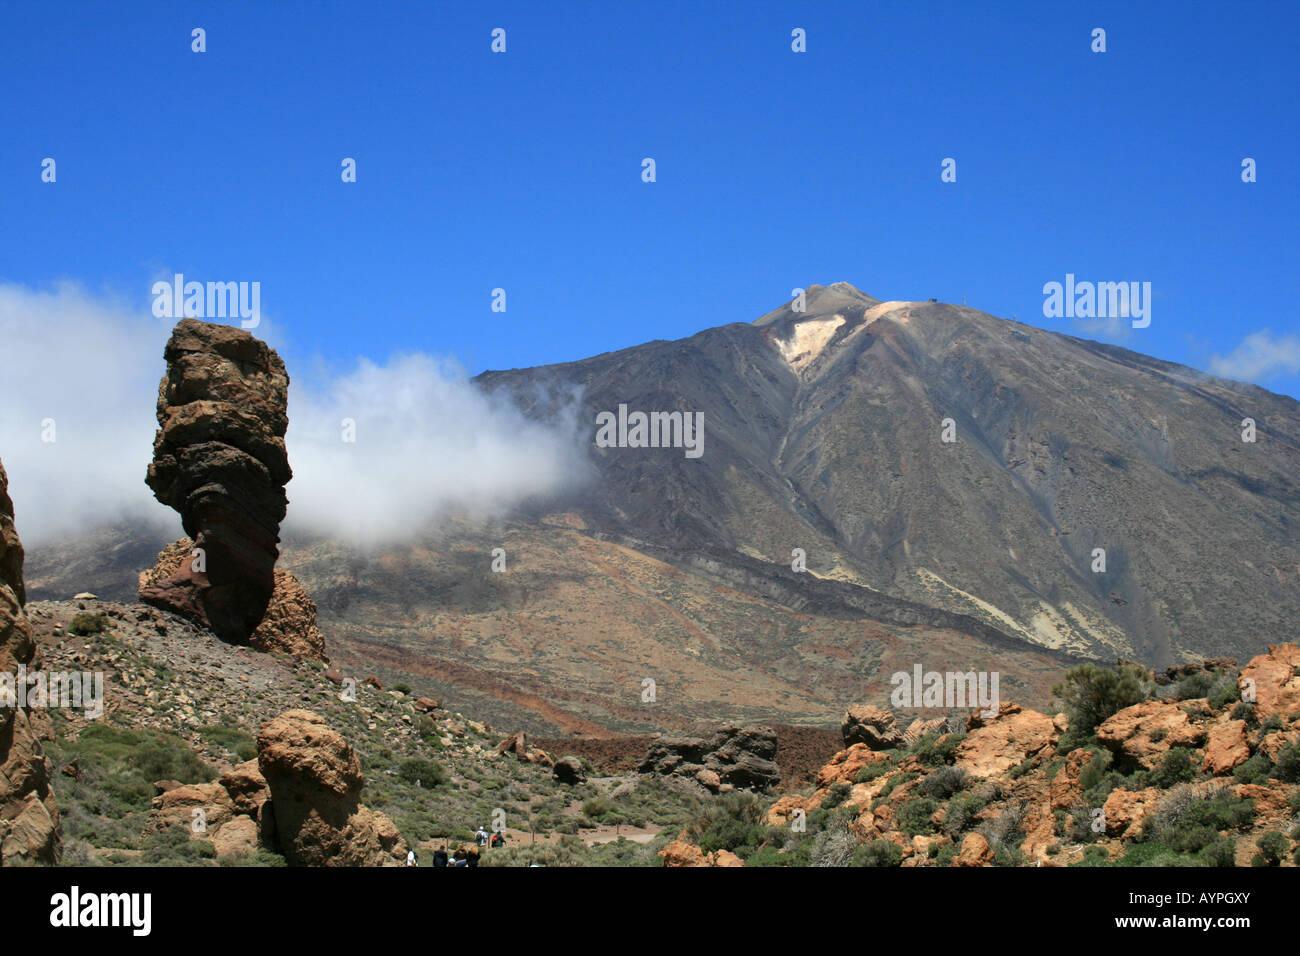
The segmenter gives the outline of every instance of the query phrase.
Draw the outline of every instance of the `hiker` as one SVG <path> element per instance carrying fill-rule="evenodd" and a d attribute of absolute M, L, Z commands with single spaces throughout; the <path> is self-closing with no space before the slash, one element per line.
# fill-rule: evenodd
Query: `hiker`
<path fill-rule="evenodd" d="M 489 839 L 487 831 L 484 827 L 480 826 L 474 836 L 476 844 L 480 848 L 486 845 Z"/>
<path fill-rule="evenodd" d="M 406 866 L 411 867 L 418 866 L 417 856 L 414 848 L 409 848 L 406 860 Z"/>
<path fill-rule="evenodd" d="M 446 844 L 439 847 L 435 852 L 433 858 L 433 867 L 448 867 L 448 858 L 449 860 Z"/>
<path fill-rule="evenodd" d="M 499 830 L 493 832 L 490 842 L 490 847 L 494 849 L 504 846 L 505 841 L 504 834 Z"/>
<path fill-rule="evenodd" d="M 477 867 L 479 863 L 479 858 L 480 852 L 478 846 L 472 847 L 468 850 L 466 865 L 470 867 Z"/>

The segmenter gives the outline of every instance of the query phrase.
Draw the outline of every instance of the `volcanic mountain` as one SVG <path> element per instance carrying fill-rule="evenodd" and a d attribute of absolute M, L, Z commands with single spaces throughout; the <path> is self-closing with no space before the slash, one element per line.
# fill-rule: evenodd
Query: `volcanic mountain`
<path fill-rule="evenodd" d="M 1258 653 L 1268 642 L 1294 637 L 1300 567 L 1300 402 L 1120 348 L 1042 330 L 942 302 L 880 302 L 845 283 L 807 288 L 802 312 L 788 304 L 750 323 L 725 325 L 676 342 L 655 342 L 569 364 L 481 375 L 483 388 L 510 390 L 539 416 L 549 413 L 538 389 L 581 386 L 589 413 L 618 408 L 702 412 L 707 444 L 699 460 L 667 448 L 595 448 L 600 481 L 572 506 L 593 531 L 662 548 L 675 562 L 752 560 L 789 567 L 793 548 L 805 549 L 810 575 L 783 578 L 795 590 L 827 578 L 978 618 L 1006 634 L 1040 646 L 1100 658 L 1130 657 L 1158 667 L 1193 657 Z M 1247 418 L 1255 423 L 1255 442 L 1242 441 Z"/>
<path fill-rule="evenodd" d="M 888 702 L 891 673 L 912 670 L 999 670 L 1004 698 L 1043 708 L 1063 667 L 1080 659 L 1134 658 L 1157 668 L 1201 657 L 1249 657 L 1294 635 L 1300 575 L 1300 402 L 1173 364 L 944 303 L 881 301 L 836 282 L 761 317 L 560 365 L 482 374 L 477 386 L 508 395 L 533 418 L 556 416 L 580 393 L 583 421 L 591 424 L 593 481 L 489 525 L 453 521 L 402 545 L 367 554 L 333 540 L 284 540 L 280 564 L 297 575 L 320 607 L 320 623 L 338 665 L 407 682 L 498 724 L 542 733 L 658 730 L 723 720 L 835 723 L 849 701 Z M 139 543 L 118 529 L 110 549 L 76 545 L 31 550 L 27 588 L 36 600 L 92 590 L 130 600 L 141 555 L 168 541 Z M 657 448 L 594 441 L 603 412 L 630 420 L 635 413 L 677 413 L 703 423 L 702 455 L 691 457 L 668 428 Z M 505 574 L 490 570 L 496 547 L 506 551 Z M 1257 440 L 1242 441 L 1248 417 Z"/>

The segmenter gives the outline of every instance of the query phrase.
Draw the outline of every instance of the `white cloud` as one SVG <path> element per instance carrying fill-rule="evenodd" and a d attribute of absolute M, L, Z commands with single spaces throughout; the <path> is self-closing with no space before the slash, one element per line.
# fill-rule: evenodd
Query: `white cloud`
<path fill-rule="evenodd" d="M 1249 334 L 1232 352 L 1225 356 L 1216 355 L 1211 359 L 1209 370 L 1214 375 L 1237 380 L 1252 382 L 1260 382 L 1279 375 L 1300 373 L 1300 336 L 1290 335 L 1275 337 L 1269 328 Z"/>
<path fill-rule="evenodd" d="M 546 426 L 527 420 L 515 407 L 474 387 L 454 363 L 418 354 L 395 358 L 382 365 L 361 359 L 346 374 L 318 376 L 313 385 L 302 384 L 291 359 L 289 454 L 295 477 L 286 490 L 291 501 L 285 531 L 325 534 L 363 545 L 409 538 L 454 507 L 485 518 L 499 514 L 529 498 L 571 488 L 588 477 L 576 410 L 558 425 Z M 46 292 L 0 282 L 0 458 L 8 472 L 18 532 L 28 546 L 67 537 L 118 521 L 150 522 L 180 530 L 176 514 L 154 500 L 143 479 L 152 454 L 158 384 L 164 370 L 162 351 L 173 320 L 153 318 L 149 310 L 89 295 L 75 284 L 61 284 Z M 341 441 L 341 419 L 356 419 L 356 443 Z M 54 419 L 55 442 L 42 442 L 42 422 Z"/>

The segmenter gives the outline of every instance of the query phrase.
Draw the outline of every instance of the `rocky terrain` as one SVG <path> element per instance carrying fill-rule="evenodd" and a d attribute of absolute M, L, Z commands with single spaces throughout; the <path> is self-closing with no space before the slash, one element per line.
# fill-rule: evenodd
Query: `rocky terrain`
<path fill-rule="evenodd" d="M 660 854 L 667 866 L 807 865 L 934 866 L 1295 866 L 1300 857 L 1300 645 L 1274 645 L 1239 670 L 1218 661 L 1157 676 L 1129 664 L 1128 683 L 1098 669 L 1077 668 L 1065 680 L 1066 711 L 1049 715 L 1004 702 L 994 717 L 971 713 L 960 730 L 918 728 L 922 736 L 895 733 L 893 715 L 877 708 L 852 708 L 844 719 L 845 747 L 822 768 L 812 789 L 765 804 L 756 801 L 686 830 Z"/>

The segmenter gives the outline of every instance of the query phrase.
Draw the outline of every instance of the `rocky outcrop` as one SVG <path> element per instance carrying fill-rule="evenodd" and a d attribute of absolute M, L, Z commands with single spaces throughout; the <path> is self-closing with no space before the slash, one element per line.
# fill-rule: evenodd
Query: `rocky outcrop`
<path fill-rule="evenodd" d="M 0 674 L 8 675 L 6 683 L 0 690 L 0 865 L 37 862 L 54 863 L 59 853 L 58 807 L 49 783 L 50 769 L 40 741 L 49 735 L 49 722 L 45 713 L 18 707 L 15 689 L 20 666 L 30 668 L 38 665 L 31 627 L 24 611 L 26 599 L 22 575 L 24 552 L 14 526 L 12 502 L 8 494 L 7 475 L 0 463 Z"/>
<path fill-rule="evenodd" d="M 214 782 L 187 785 L 165 780 L 154 785 L 162 792 L 154 798 L 146 832 L 156 832 L 178 826 L 187 827 L 192 838 L 210 841 L 219 857 L 249 855 L 262 846 L 282 854 L 291 866 L 370 866 L 397 865 L 405 860 L 406 847 L 390 818 L 361 805 L 358 798 L 364 782 L 356 755 L 340 735 L 325 725 L 323 718 L 309 711 L 291 710 L 266 723 L 258 737 L 258 757 L 232 768 Z"/>
<path fill-rule="evenodd" d="M 676 840 L 666 845 L 659 853 L 664 867 L 744 867 L 744 861 L 726 849 L 719 850 L 705 854 L 699 846 L 683 840 Z"/>
<path fill-rule="evenodd" d="M 1239 686 L 1254 693 L 1256 714 L 1262 719 L 1272 716 L 1288 719 L 1294 714 L 1300 714 L 1300 645 L 1293 643 L 1269 646 L 1269 652 L 1252 658 L 1240 674 Z"/>
<path fill-rule="evenodd" d="M 327 661 L 324 638 L 318 627 L 318 611 L 315 603 L 292 573 L 281 569 L 274 569 L 274 587 L 271 598 L 261 621 L 248 640 L 249 646 L 264 652 L 274 651 L 304 658 Z M 143 601 L 147 589 L 154 589 L 182 571 L 196 544 L 187 538 L 170 544 L 159 553 L 155 567 L 139 574 L 139 592 Z"/>
<path fill-rule="evenodd" d="M 291 710 L 266 723 L 258 734 L 258 767 L 268 785 L 274 825 L 274 844 L 291 865 L 320 866 L 360 866 L 397 865 L 404 861 L 407 848 L 392 821 L 385 815 L 362 806 L 358 800 L 364 783 L 358 758 L 342 736 L 326 725 L 323 718 L 307 710 Z"/>
<path fill-rule="evenodd" d="M 513 754 L 522 761 L 548 767 L 557 767 L 556 762 L 543 750 L 529 747 L 526 733 L 521 731 L 500 742 L 495 748 L 495 752 L 499 754 Z M 578 777 L 582 776 L 581 762 L 576 757 L 570 756 L 563 759 L 576 763 L 576 773 Z M 570 765 L 566 765 L 566 769 L 560 773 L 572 773 L 574 768 Z M 420 700 L 415 703 L 415 708 L 420 709 Z"/>
<path fill-rule="evenodd" d="M 255 759 L 234 767 L 215 782 L 185 785 L 166 780 L 154 785 L 163 791 L 153 799 L 146 832 L 156 832 L 179 826 L 189 828 L 192 838 L 210 841 L 219 857 L 238 857 L 254 853 L 260 845 L 272 845 L 274 841 L 274 815 L 270 808 L 270 791 Z"/>
<path fill-rule="evenodd" d="M 1063 715 L 1058 720 L 1014 704 L 1002 704 L 996 717 L 989 718 L 975 712 L 968 720 L 968 732 L 955 751 L 956 765 L 978 777 L 991 777 L 1007 772 L 1056 742 L 1067 726 Z"/>
<path fill-rule="evenodd" d="M 1156 767 L 1171 747 L 1199 747 L 1207 736 L 1204 726 L 1193 722 L 1185 703 L 1153 700 L 1136 704 L 1121 710 L 1101 723 L 1096 732 L 1097 739 L 1115 752 L 1134 759 L 1148 769 Z"/>
<path fill-rule="evenodd" d="M 896 725 L 896 719 L 893 713 L 872 705 L 854 705 L 849 707 L 842 719 L 841 732 L 845 748 L 857 743 L 863 743 L 872 750 L 878 751 L 896 747 L 903 742 L 903 734 Z"/>
<path fill-rule="evenodd" d="M 247 644 L 263 619 L 274 593 L 279 526 L 287 510 L 285 486 L 292 476 L 285 447 L 288 377 L 283 362 L 271 348 L 242 329 L 184 318 L 176 325 L 164 351 L 168 369 L 160 384 L 157 411 L 159 426 L 146 481 L 159 501 L 175 509 L 194 544 L 192 552 L 181 555 L 177 571 L 141 589 L 140 600 L 190 618 L 230 643 Z"/>
<path fill-rule="evenodd" d="M 654 740 L 638 769 L 643 773 L 650 773 L 669 778 L 689 788 L 712 793 L 726 792 L 735 789 L 765 790 L 779 783 L 780 773 L 774 761 L 776 750 L 776 734 L 769 729 L 727 726 L 706 737 L 664 736 Z"/>
<path fill-rule="evenodd" d="M 317 624 L 317 606 L 292 572 L 276 569 L 274 573 L 274 590 L 263 619 L 249 639 L 250 646 L 261 651 L 274 651 L 306 658 L 326 661 L 325 642 Z"/>

